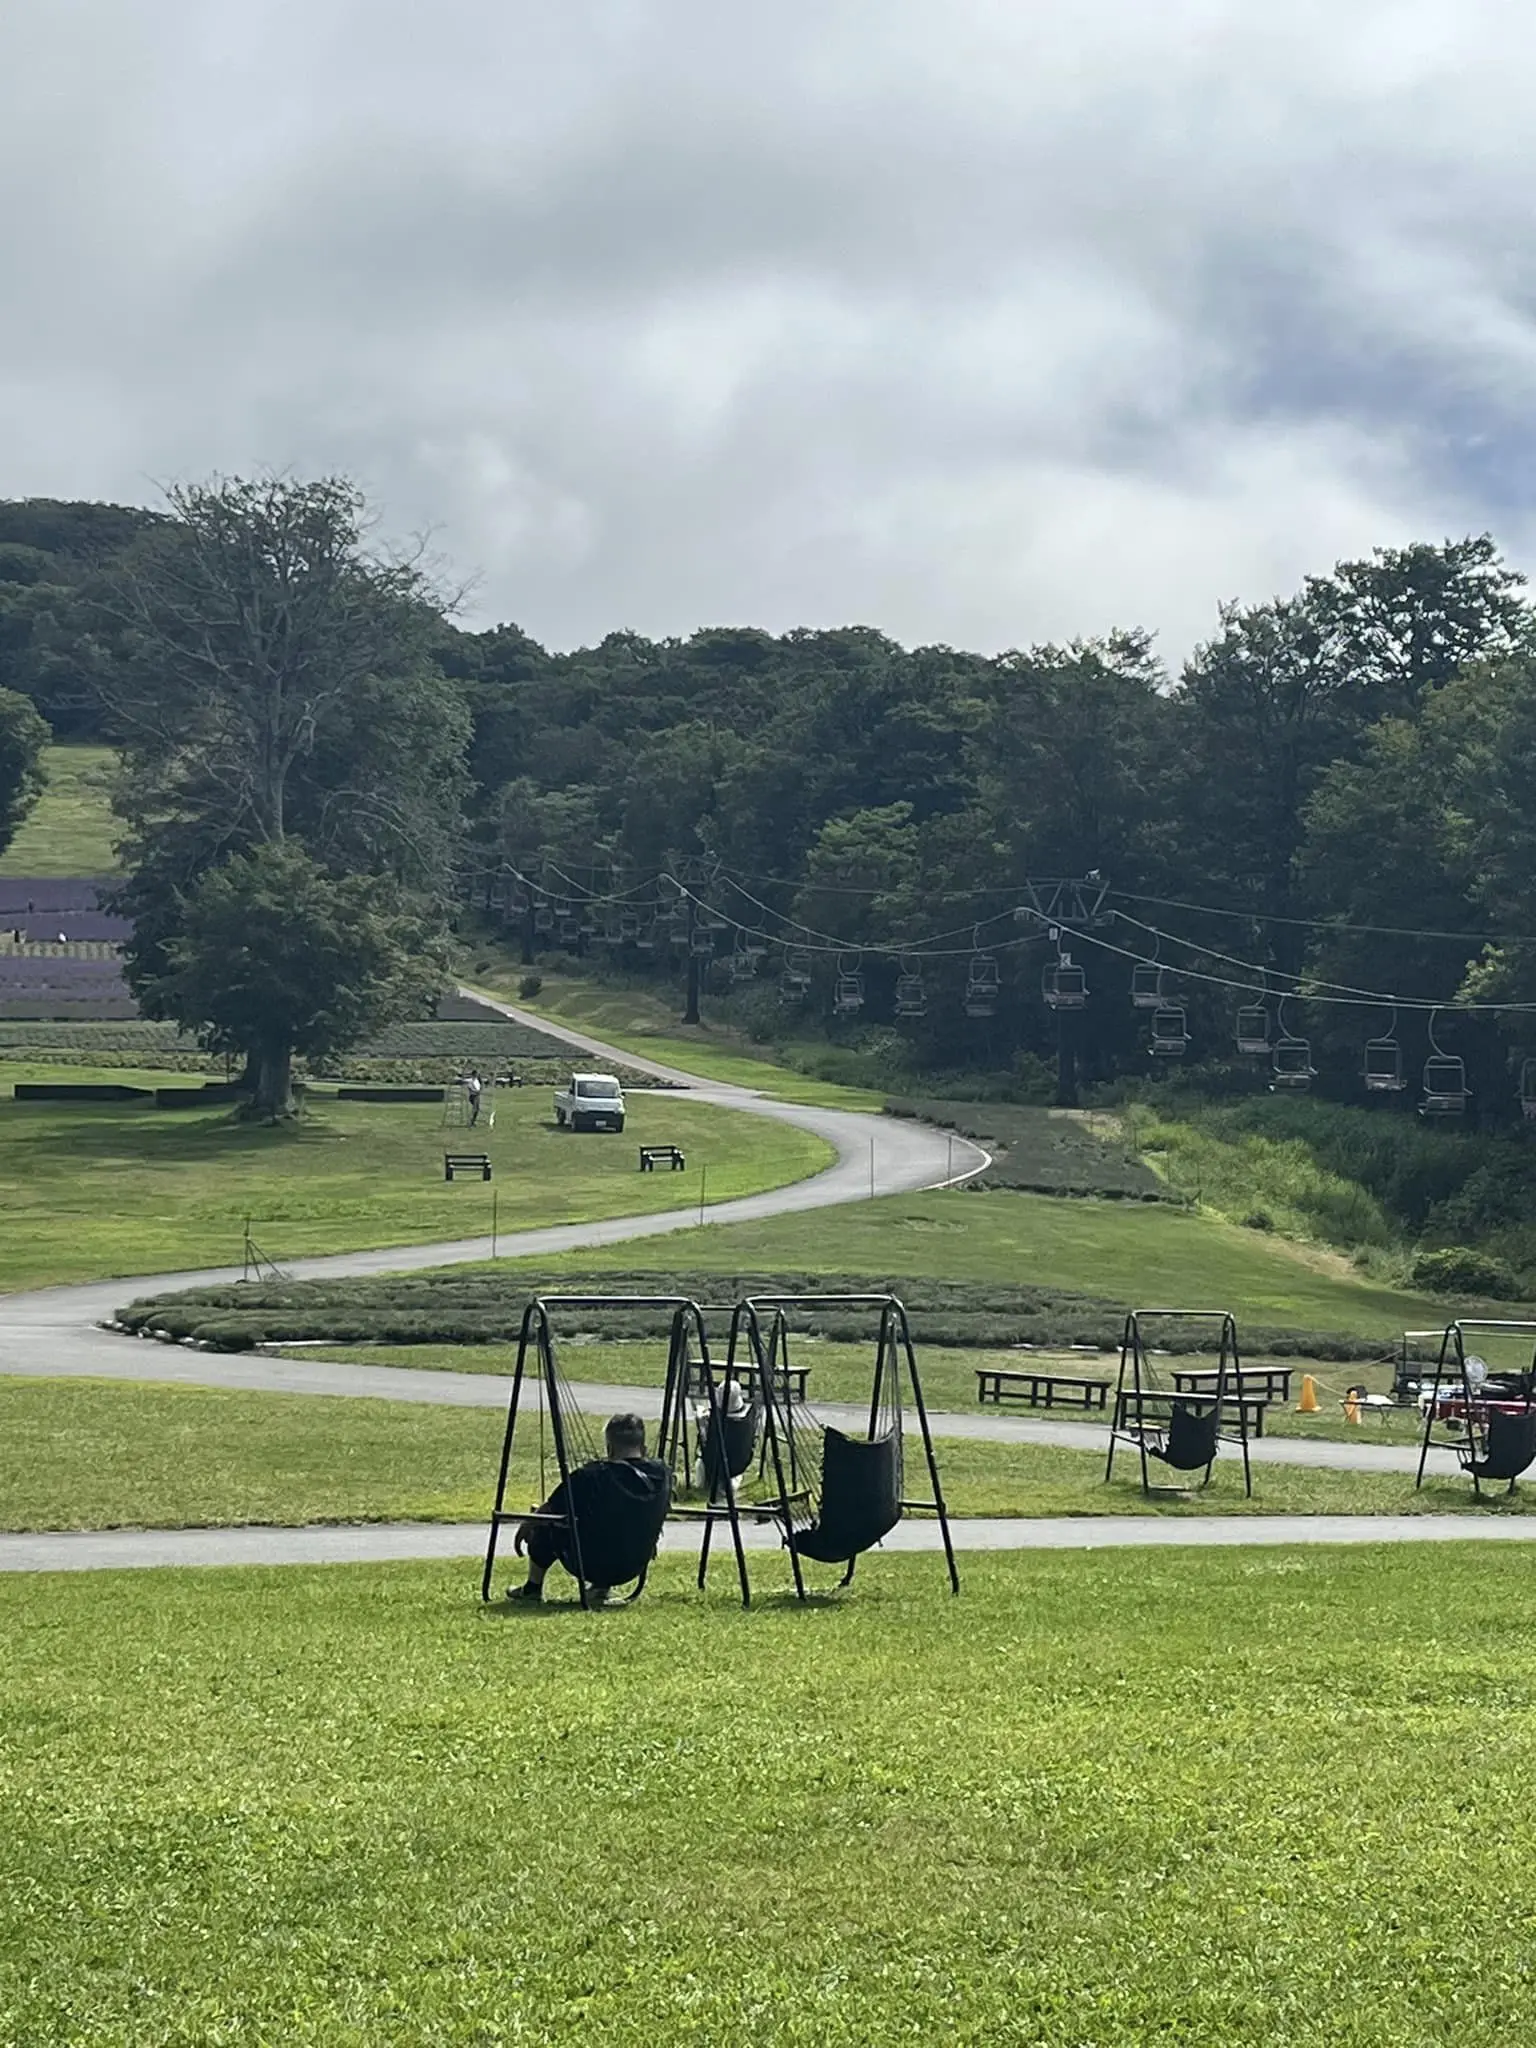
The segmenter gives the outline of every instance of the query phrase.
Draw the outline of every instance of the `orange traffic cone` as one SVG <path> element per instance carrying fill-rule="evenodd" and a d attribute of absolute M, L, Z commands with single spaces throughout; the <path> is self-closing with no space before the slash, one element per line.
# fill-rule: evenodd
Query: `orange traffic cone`
<path fill-rule="evenodd" d="M 1318 1413 L 1320 1408 L 1315 1379 L 1312 1375 L 1304 1375 L 1298 1402 L 1298 1412 L 1305 1414 Z"/>

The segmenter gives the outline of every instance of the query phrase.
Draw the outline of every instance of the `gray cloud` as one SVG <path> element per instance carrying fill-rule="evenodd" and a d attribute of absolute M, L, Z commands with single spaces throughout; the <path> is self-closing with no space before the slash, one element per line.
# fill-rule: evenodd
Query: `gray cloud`
<path fill-rule="evenodd" d="M 1517 561 L 1536 560 L 1525 451 L 1536 362 L 1528 127 L 1536 32 L 1506 0 L 1294 0 L 1282 11 L 1209 0 L 487 0 L 144 0 L 15 0 L 0 16 L 0 173 L 13 200 L 0 235 L 8 311 L 0 335 L 0 492 L 149 498 L 153 479 L 270 465 L 357 473 L 397 533 L 431 527 L 437 548 L 477 581 L 472 610 L 566 645 L 620 626 L 675 633 L 702 623 L 876 623 L 903 638 L 991 646 L 1143 623 L 1175 657 L 1211 627 L 1220 597 L 1260 598 L 1371 544 L 1492 526 Z"/>

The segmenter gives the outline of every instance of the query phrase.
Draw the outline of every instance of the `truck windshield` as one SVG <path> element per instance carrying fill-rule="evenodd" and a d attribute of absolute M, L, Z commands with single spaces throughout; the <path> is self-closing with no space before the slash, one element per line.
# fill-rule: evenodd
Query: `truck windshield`
<path fill-rule="evenodd" d="M 577 1091 L 581 1096 L 613 1099 L 621 1093 L 617 1082 L 611 1080 L 579 1081 Z"/>

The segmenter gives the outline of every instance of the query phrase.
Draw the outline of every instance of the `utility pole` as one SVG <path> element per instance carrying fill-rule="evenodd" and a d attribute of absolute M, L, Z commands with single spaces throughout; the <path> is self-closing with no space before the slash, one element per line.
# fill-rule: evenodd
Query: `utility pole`
<path fill-rule="evenodd" d="M 694 949 L 694 934 L 697 929 L 698 907 L 695 897 L 690 893 L 687 899 L 686 999 L 682 1022 L 697 1026 L 700 1022 L 700 1001 L 702 956 Z"/>

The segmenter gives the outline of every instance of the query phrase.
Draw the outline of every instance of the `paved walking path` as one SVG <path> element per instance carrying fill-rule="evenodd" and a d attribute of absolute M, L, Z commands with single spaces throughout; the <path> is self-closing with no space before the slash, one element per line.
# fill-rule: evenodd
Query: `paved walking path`
<path fill-rule="evenodd" d="M 68 1532 L 0 1536 L 0 1572 L 76 1571 L 162 1567 L 311 1565 L 484 1557 L 486 1524 L 394 1524 L 205 1530 Z M 1105 1548 L 1240 1547 L 1463 1541 L 1536 1542 L 1536 1517 L 1470 1521 L 1467 1516 L 1147 1516 L 967 1519 L 950 1524 L 957 1551 L 1088 1550 Z M 941 1546 L 937 1524 L 910 1520 L 899 1525 L 882 1547 L 888 1551 L 933 1552 Z M 663 1551 L 697 1555 L 698 1531 L 675 1525 L 664 1531 Z M 750 1524 L 742 1529 L 745 1543 L 756 1552 L 780 1547 L 776 1531 Z M 722 1586 L 730 1563 L 728 1538 L 716 1538 Z M 518 1571 L 515 1559 L 506 1559 L 508 1576 Z"/>

